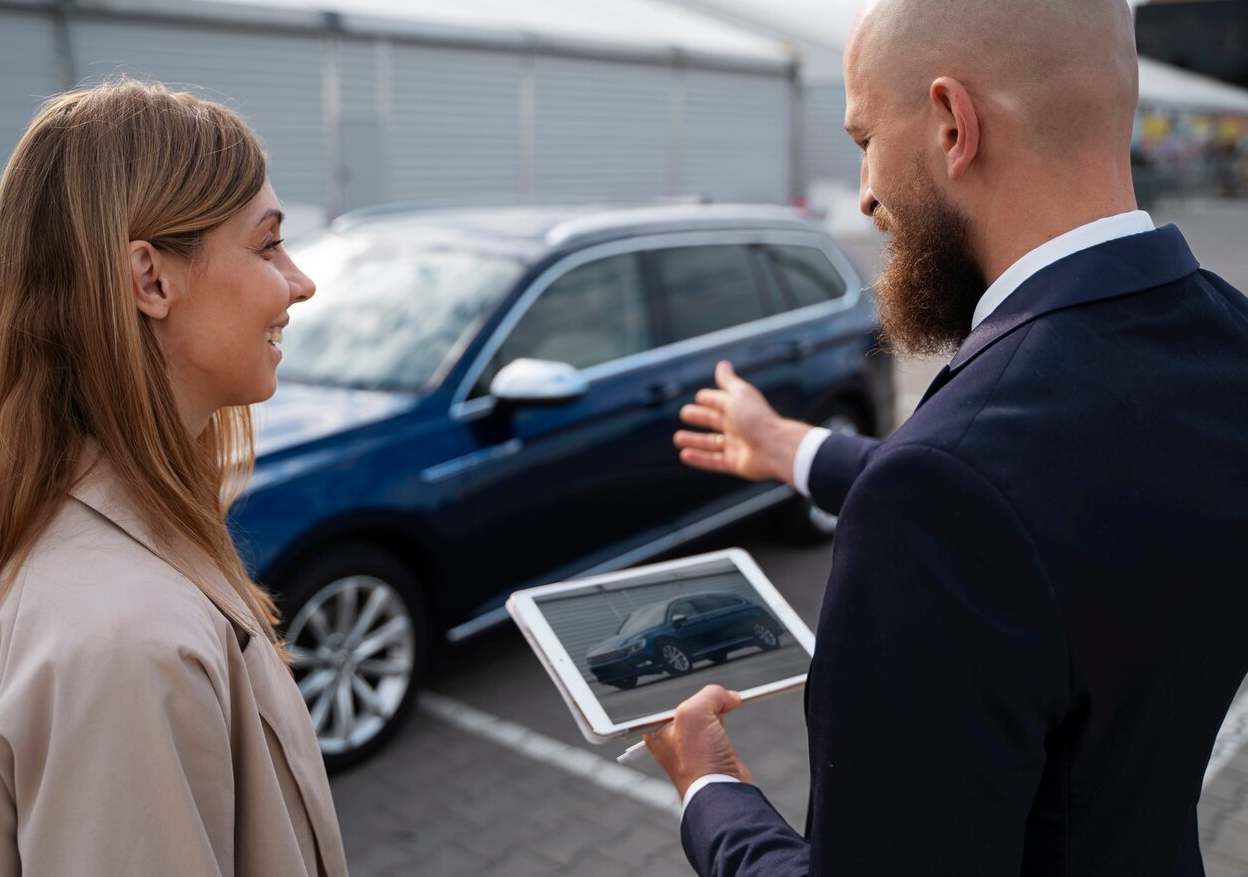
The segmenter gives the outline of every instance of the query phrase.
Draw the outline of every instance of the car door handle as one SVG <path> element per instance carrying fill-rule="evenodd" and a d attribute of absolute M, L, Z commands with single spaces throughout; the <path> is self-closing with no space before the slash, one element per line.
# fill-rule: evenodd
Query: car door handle
<path fill-rule="evenodd" d="M 781 357 L 786 361 L 797 361 L 805 358 L 811 355 L 815 350 L 816 346 L 814 342 L 807 340 L 800 340 L 796 341 L 789 341 L 783 345 Z"/>
<path fill-rule="evenodd" d="M 663 404 L 675 398 L 680 392 L 680 385 L 674 382 L 664 382 L 649 386 L 643 392 L 640 397 L 643 404 L 650 406 Z"/>

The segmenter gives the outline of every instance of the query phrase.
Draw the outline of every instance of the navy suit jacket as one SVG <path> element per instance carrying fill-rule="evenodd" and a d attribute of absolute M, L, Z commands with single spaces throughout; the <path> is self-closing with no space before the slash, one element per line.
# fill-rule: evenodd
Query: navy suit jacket
<path fill-rule="evenodd" d="M 712 784 L 692 798 L 681 828 L 686 851 L 700 875 L 835 876 L 910 875 L 1201 875 L 1195 808 L 1215 735 L 1248 665 L 1248 299 L 1198 265 L 1178 230 L 1171 226 L 1075 253 L 1031 277 L 968 337 L 912 418 L 884 443 L 833 435 L 818 452 L 810 483 L 817 503 L 842 515 L 806 696 L 812 798 L 805 838 L 788 827 L 755 786 Z"/>

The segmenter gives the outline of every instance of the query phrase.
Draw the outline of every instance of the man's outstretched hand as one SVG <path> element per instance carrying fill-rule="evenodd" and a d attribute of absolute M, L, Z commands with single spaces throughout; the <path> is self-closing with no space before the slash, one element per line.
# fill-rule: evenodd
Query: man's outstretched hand
<path fill-rule="evenodd" d="M 682 801 L 689 786 L 700 777 L 710 774 L 726 774 L 748 782 L 752 781 L 750 773 L 741 761 L 728 739 L 722 717 L 742 704 L 741 696 L 718 685 L 708 685 L 677 707 L 673 721 L 644 736 L 646 747 L 669 775 Z"/>
<path fill-rule="evenodd" d="M 681 430 L 674 434 L 674 443 L 680 450 L 680 461 L 694 468 L 734 475 L 749 480 L 777 479 L 791 484 L 793 480 L 793 464 L 798 446 L 811 427 L 798 421 L 782 418 L 755 387 L 738 376 L 728 361 L 720 361 L 715 372 L 716 389 L 703 389 L 698 392 L 694 403 L 681 407 L 680 418 L 686 425 L 703 429 L 708 432 Z"/>

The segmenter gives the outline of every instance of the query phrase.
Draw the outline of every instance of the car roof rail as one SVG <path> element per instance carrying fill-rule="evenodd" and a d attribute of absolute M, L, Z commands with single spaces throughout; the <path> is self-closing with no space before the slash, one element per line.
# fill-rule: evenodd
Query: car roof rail
<path fill-rule="evenodd" d="M 824 231 L 796 208 L 773 205 L 727 204 L 697 204 L 686 206 L 652 206 L 612 210 L 569 219 L 554 226 L 546 235 L 546 244 L 552 247 L 587 244 L 616 237 L 677 231 L 778 229 L 783 230 Z"/>
<path fill-rule="evenodd" d="M 392 202 L 360 208 L 341 214 L 332 221 L 331 228 L 335 231 L 342 231 L 370 221 L 420 213 L 454 210 L 498 208 L 575 208 L 598 207 L 605 211 L 679 205 L 711 204 L 709 196 L 702 195 L 683 195 L 654 198 L 633 199 L 614 197 L 567 195 L 544 196 L 524 195 L 480 195 L 445 198 L 420 199 Z"/>

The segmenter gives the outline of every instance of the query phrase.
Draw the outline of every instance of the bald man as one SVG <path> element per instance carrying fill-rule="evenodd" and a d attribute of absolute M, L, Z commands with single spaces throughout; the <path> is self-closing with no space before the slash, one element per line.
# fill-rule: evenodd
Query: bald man
<path fill-rule="evenodd" d="M 812 794 L 804 837 L 788 827 L 755 786 L 725 734 L 722 717 L 740 703 L 735 695 L 711 685 L 679 708 L 675 720 L 646 739 L 686 802 L 681 834 L 690 860 L 701 875 L 1133 875 L 1202 875 L 1195 810 L 1212 741 L 1248 666 L 1248 575 L 1248 301 L 1198 264 L 1177 228 L 1158 229 L 1135 205 L 1128 158 L 1138 77 L 1130 13 L 1124 0 L 878 0 L 858 19 L 846 53 L 847 130 L 863 150 L 861 206 L 890 237 L 891 258 L 876 287 L 884 334 L 900 350 L 953 353 L 911 419 L 886 441 L 822 433 L 779 416 L 726 363 L 682 418 L 705 431 L 681 431 L 675 440 L 688 464 L 744 477 L 788 479 L 841 521 L 806 694 Z"/>

